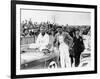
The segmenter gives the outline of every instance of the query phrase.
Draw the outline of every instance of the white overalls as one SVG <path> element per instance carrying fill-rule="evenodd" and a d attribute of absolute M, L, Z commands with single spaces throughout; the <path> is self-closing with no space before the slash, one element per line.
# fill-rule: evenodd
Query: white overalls
<path fill-rule="evenodd" d="M 58 38 L 58 39 L 60 43 L 59 49 L 60 53 L 60 58 L 61 68 L 64 68 L 71 67 L 71 64 L 69 54 L 69 49 L 68 45 L 64 42 L 64 36 L 62 35 L 61 34 Z"/>

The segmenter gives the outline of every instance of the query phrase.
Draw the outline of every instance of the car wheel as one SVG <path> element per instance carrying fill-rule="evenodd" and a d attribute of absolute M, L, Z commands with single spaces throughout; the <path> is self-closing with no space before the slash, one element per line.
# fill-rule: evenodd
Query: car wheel
<path fill-rule="evenodd" d="M 48 66 L 48 68 L 57 68 L 57 63 L 55 61 L 51 61 Z"/>

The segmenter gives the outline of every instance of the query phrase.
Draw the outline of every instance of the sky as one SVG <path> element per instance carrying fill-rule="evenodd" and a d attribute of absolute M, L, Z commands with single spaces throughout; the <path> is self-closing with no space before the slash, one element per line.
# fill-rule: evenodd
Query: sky
<path fill-rule="evenodd" d="M 63 11 L 48 11 L 44 10 L 46 11 L 42 10 L 27 10 L 23 9 L 25 10 L 21 10 L 21 22 L 26 19 L 27 20 L 29 20 L 31 17 L 32 22 L 36 22 L 40 23 L 41 22 L 45 22 L 49 21 L 52 22 L 50 23 L 55 22 L 62 25 L 67 25 L 65 24 L 72 25 L 91 25 L 91 13 L 87 12 L 77 12 L 65 11 L 67 12 Z"/>

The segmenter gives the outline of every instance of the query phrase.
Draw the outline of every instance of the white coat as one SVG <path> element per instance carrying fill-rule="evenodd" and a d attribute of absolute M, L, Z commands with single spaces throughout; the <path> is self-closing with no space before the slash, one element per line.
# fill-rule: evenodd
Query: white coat
<path fill-rule="evenodd" d="M 40 50 L 47 48 L 46 47 L 49 43 L 49 36 L 46 32 L 44 36 L 40 33 L 37 38 L 36 42 L 37 46 L 41 49 Z"/>

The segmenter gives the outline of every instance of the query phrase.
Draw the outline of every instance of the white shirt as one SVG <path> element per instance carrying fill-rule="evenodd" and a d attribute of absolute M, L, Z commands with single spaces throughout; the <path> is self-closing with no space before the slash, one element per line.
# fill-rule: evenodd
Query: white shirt
<path fill-rule="evenodd" d="M 60 34 L 58 38 L 60 43 L 63 43 L 64 41 L 64 37 L 61 35 Z"/>
<path fill-rule="evenodd" d="M 37 38 L 36 43 L 36 44 L 40 49 L 41 50 L 45 48 L 46 48 L 46 47 L 49 43 L 49 36 L 46 32 L 44 36 L 40 33 Z"/>
<path fill-rule="evenodd" d="M 40 50 L 41 52 L 41 50 L 46 48 L 46 47 L 49 43 L 49 35 L 45 33 L 44 37 L 41 33 L 40 33 L 37 38 L 36 43 L 33 43 L 28 46 L 31 48 L 39 48 Z"/>

